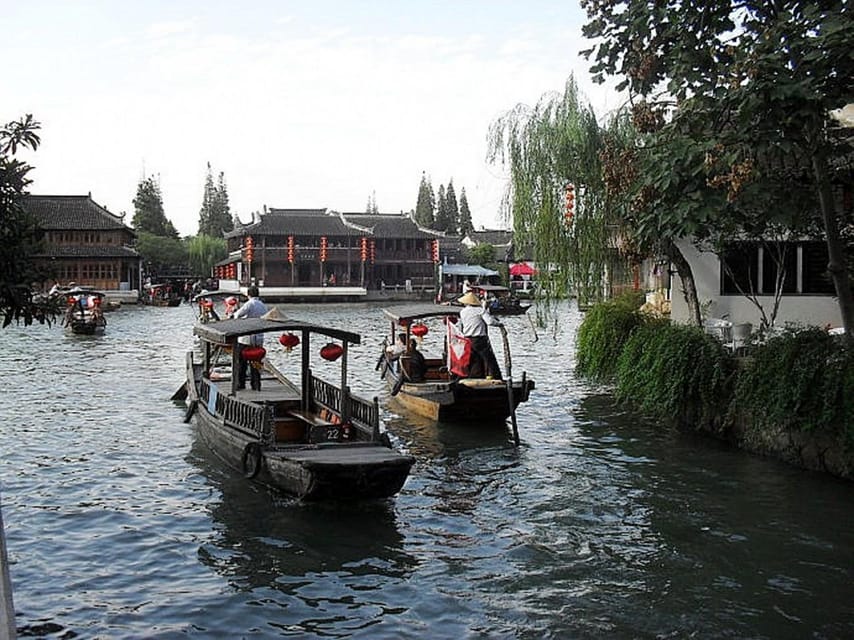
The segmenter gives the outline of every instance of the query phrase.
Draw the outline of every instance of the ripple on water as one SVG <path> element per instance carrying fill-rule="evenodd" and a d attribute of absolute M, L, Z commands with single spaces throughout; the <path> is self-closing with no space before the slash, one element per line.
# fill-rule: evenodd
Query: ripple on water
<path fill-rule="evenodd" d="M 523 446 L 513 449 L 509 428 L 477 431 L 427 423 L 383 409 L 394 442 L 417 457 L 412 475 L 397 499 L 364 505 L 304 504 L 263 490 L 229 471 L 198 442 L 192 425 L 183 424 L 184 409 L 168 400 L 182 380 L 185 350 L 191 345 L 192 309 L 127 309 L 111 314 L 106 335 L 92 339 L 67 336 L 59 328 L 32 327 L 0 331 L 0 480 L 18 623 L 23 636 L 108 638 L 241 637 L 441 638 L 844 637 L 854 635 L 854 535 L 849 524 L 854 501 L 850 486 L 738 453 L 701 439 L 676 434 L 631 414 L 600 389 L 571 375 L 578 310 L 565 305 L 556 321 L 535 333 L 528 318 L 508 318 L 515 378 L 528 371 L 538 388 L 517 413 Z M 350 349 L 354 391 L 385 399 L 373 368 L 386 326 L 377 307 L 282 305 L 289 315 L 366 332 L 363 344 Z M 271 356 L 292 367 L 294 358 L 273 349 Z"/>

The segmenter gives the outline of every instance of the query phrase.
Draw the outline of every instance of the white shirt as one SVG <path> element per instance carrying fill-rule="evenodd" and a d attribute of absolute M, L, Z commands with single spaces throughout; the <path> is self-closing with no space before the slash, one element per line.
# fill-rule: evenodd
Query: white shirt
<path fill-rule="evenodd" d="M 487 325 L 500 326 L 501 323 L 484 308 L 477 306 L 466 305 L 460 312 L 460 320 L 462 327 L 462 334 L 466 337 L 474 337 L 487 336 L 488 332 Z"/>
<path fill-rule="evenodd" d="M 259 318 L 269 311 L 261 299 L 257 297 L 253 297 L 248 300 L 235 312 L 232 318 L 236 319 L 241 318 Z M 237 340 L 242 344 L 257 346 L 263 345 L 264 339 L 262 333 L 246 336 L 242 336 Z"/>

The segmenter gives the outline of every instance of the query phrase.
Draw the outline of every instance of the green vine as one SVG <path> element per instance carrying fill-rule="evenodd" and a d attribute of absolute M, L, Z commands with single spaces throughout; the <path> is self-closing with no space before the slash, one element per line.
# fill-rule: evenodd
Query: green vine
<path fill-rule="evenodd" d="M 712 426 L 715 430 L 720 430 L 732 393 L 731 388 L 735 367 L 734 360 L 721 344 L 695 327 L 683 325 L 671 325 L 666 321 L 648 321 L 637 328 L 627 341 L 617 362 L 617 398 L 632 403 L 645 413 L 669 421 L 675 420 L 680 424 Z"/>
<path fill-rule="evenodd" d="M 842 432 L 850 442 L 854 443 L 854 349 L 838 338 L 818 329 L 808 329 L 774 338 L 756 349 L 750 364 L 741 371 L 737 382 L 733 409 L 744 415 L 749 415 L 755 424 L 761 426 L 780 426 L 790 429 L 809 431 L 821 429 Z"/>
<path fill-rule="evenodd" d="M 631 334 L 645 320 L 638 310 L 643 300 L 643 295 L 626 294 L 607 302 L 596 304 L 586 313 L 577 333 L 577 359 L 576 370 L 581 375 L 602 381 L 609 381 L 614 379 L 618 358 Z"/>

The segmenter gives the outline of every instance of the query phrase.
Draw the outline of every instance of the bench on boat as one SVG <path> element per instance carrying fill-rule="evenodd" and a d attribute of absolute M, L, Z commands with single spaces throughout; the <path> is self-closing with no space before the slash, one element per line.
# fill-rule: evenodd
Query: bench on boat
<path fill-rule="evenodd" d="M 277 442 L 307 442 L 315 444 L 330 441 L 339 441 L 343 435 L 343 428 L 341 424 L 328 421 L 312 412 L 299 409 L 289 409 L 284 416 L 275 418 L 274 423 Z"/>

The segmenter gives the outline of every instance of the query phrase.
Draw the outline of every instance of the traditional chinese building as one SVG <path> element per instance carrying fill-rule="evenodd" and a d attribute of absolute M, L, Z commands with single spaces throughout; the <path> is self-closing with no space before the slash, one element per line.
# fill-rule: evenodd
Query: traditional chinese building
<path fill-rule="evenodd" d="M 123 223 L 123 217 L 115 215 L 94 201 L 90 194 L 85 196 L 58 196 L 28 195 L 25 205 L 43 233 L 44 251 L 35 258 L 47 262 L 56 280 L 61 284 L 73 282 L 106 291 L 133 290 L 139 288 L 140 270 L 140 256 L 133 247 L 136 239 L 135 231 Z"/>
<path fill-rule="evenodd" d="M 273 209 L 265 211 L 249 224 L 240 226 L 226 235 L 229 257 L 216 266 L 215 276 L 233 286 L 245 286 L 254 281 L 275 296 L 277 288 L 282 296 L 296 295 L 294 289 L 301 289 L 299 295 L 304 296 L 310 289 L 336 287 L 341 292 L 346 288 L 349 297 L 364 296 L 369 289 L 381 289 L 386 286 L 431 292 L 435 291 L 435 273 L 439 258 L 439 233 L 419 228 L 408 215 L 400 214 L 341 213 L 322 209 Z"/>

